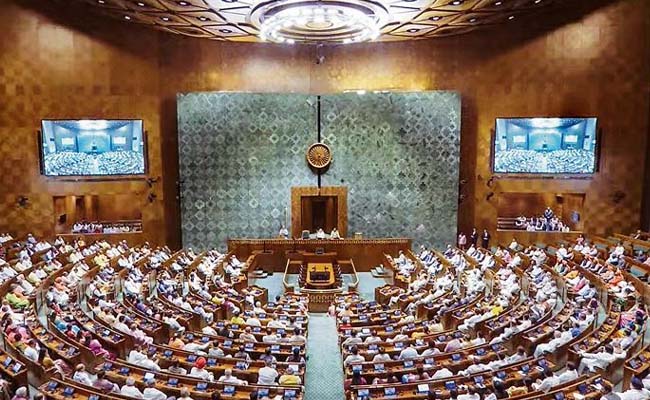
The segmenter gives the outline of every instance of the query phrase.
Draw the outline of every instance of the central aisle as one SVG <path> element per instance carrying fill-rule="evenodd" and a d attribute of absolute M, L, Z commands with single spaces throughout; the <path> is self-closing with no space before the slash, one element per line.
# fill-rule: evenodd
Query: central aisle
<path fill-rule="evenodd" d="M 310 313 L 308 329 L 308 353 L 307 368 L 305 380 L 306 400 L 339 400 L 344 399 L 342 361 L 337 339 L 336 325 L 334 318 L 328 317 L 326 313 Z"/>

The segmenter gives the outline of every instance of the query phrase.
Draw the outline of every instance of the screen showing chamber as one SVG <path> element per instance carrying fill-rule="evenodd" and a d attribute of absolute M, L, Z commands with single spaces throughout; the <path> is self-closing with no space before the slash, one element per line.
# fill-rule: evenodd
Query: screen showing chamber
<path fill-rule="evenodd" d="M 541 174 L 594 174 L 597 165 L 596 152 L 597 118 L 497 118 L 494 145 L 494 173 Z"/>
<path fill-rule="evenodd" d="M 143 120 L 43 120 L 42 125 L 42 159 L 43 173 L 48 176 L 98 176 L 121 175 L 140 175 L 145 173 L 145 145 L 143 135 Z"/>

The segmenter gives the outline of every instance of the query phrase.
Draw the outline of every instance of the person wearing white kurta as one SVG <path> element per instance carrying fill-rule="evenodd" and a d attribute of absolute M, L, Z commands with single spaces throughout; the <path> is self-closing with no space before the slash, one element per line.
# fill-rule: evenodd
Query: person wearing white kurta
<path fill-rule="evenodd" d="M 125 385 L 121 387 L 120 394 L 131 397 L 139 399 L 143 399 L 144 397 L 142 393 L 139 389 L 134 386 L 135 382 L 134 378 L 129 377 L 126 381 Z"/>
<path fill-rule="evenodd" d="M 155 387 L 155 380 L 151 379 L 147 381 L 147 387 L 143 391 L 143 398 L 146 400 L 167 400 L 167 395 Z"/>
<path fill-rule="evenodd" d="M 581 353 L 582 358 L 578 372 L 583 371 L 585 368 L 592 372 L 595 372 L 596 368 L 602 369 L 606 369 L 611 363 L 620 358 L 625 358 L 627 352 L 623 351 L 615 352 L 611 345 L 607 345 L 597 353 Z"/>
<path fill-rule="evenodd" d="M 133 349 L 129 354 L 127 361 L 132 364 L 138 365 L 142 367 L 156 371 L 160 371 L 161 369 L 156 362 L 150 359 L 143 353 L 137 349 Z"/>
<path fill-rule="evenodd" d="M 539 344 L 536 348 L 534 352 L 534 357 L 539 357 L 545 353 L 552 353 L 558 348 L 572 339 L 572 335 L 569 330 L 565 331 L 557 331 L 557 329 L 554 333 L 554 338 L 547 343 Z"/>
<path fill-rule="evenodd" d="M 644 388 L 644 384 L 641 379 L 637 377 L 633 377 L 631 383 L 631 388 L 625 391 L 626 392 L 617 393 L 621 400 L 646 400 L 650 399 L 650 391 Z"/>

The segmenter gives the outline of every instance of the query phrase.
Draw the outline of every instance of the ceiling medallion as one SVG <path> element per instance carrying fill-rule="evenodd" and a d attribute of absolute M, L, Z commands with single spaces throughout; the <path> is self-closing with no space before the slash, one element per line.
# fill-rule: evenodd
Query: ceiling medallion
<path fill-rule="evenodd" d="M 308 149 L 306 154 L 306 158 L 309 165 L 313 168 L 318 170 L 322 170 L 328 167 L 332 160 L 332 154 L 330 149 L 327 145 L 323 143 L 318 142 L 311 145 Z"/>
<path fill-rule="evenodd" d="M 269 1 L 260 3 L 253 8 L 250 17 L 251 21 L 259 30 L 261 40 L 279 43 L 348 43 L 370 41 L 379 37 L 381 28 L 389 21 L 389 14 L 386 8 L 378 2 L 364 0 L 287 0 L 283 1 Z"/>

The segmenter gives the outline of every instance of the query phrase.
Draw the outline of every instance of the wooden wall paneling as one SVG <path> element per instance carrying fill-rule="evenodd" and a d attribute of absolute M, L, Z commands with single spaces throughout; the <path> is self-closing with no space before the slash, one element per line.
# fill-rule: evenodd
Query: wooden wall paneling
<path fill-rule="evenodd" d="M 495 229 L 497 193 L 522 191 L 558 193 L 576 191 L 586 192 L 584 208 L 585 231 L 597 234 L 634 230 L 640 224 L 643 189 L 641 168 L 646 164 L 650 107 L 650 41 L 639 39 L 650 37 L 650 3 L 644 0 L 575 2 L 562 13 L 549 13 L 530 19 L 518 19 L 500 28 L 449 38 L 408 42 L 325 47 L 318 50 L 325 60 L 316 64 L 316 47 L 226 43 L 172 36 L 82 13 L 71 7 L 57 7 L 35 0 L 10 0 L 4 3 L 0 19 L 5 33 L 0 40 L 0 210 L 0 229 L 18 233 L 53 234 L 54 222 L 53 195 L 132 193 L 145 199 L 150 190 L 143 181 L 84 183 L 51 181 L 39 175 L 36 132 L 40 118 L 74 117 L 142 117 L 148 133 L 150 176 L 162 178 L 154 187 L 156 201 L 142 205 L 145 235 L 153 243 L 180 244 L 176 187 L 178 172 L 174 95 L 179 92 L 218 90 L 277 92 L 331 93 L 354 89 L 457 90 L 462 97 L 461 144 L 461 193 L 467 196 L 459 207 L 459 228 L 467 232 L 473 225 Z M 539 180 L 503 179 L 490 183 L 490 137 L 496 116 L 550 116 L 597 115 L 602 130 L 600 171 L 590 180 Z M 17 196 L 29 197 L 28 207 L 16 206 Z"/>

